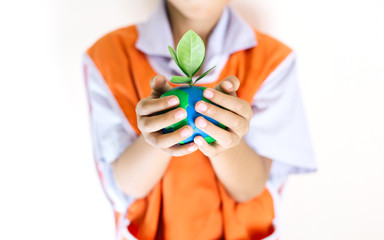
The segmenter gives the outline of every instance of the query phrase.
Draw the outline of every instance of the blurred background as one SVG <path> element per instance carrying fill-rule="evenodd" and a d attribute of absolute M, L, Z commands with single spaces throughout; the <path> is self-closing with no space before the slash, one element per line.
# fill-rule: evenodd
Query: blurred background
<path fill-rule="evenodd" d="M 114 239 L 114 222 L 111 208 L 100 186 L 93 162 L 89 126 L 88 111 L 82 75 L 81 57 L 87 48 L 101 36 L 115 29 L 147 19 L 157 4 L 157 0 L 65 0 L 40 0 L 0 1 L 0 226 L 0 239 Z M 316 1 L 294 0 L 233 0 L 231 4 L 245 18 L 261 30 L 279 39 L 295 49 L 298 56 L 299 74 L 304 103 L 320 171 L 314 174 L 291 176 L 285 190 L 283 207 L 284 238 L 289 240 L 326 239 L 384 239 L 382 227 L 384 211 L 384 123 L 384 5 L 382 0 L 330 0 Z"/>

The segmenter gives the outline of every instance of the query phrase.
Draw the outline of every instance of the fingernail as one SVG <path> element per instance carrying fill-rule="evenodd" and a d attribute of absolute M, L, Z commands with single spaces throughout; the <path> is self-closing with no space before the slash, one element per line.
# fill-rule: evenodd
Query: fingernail
<path fill-rule="evenodd" d="M 198 146 L 202 146 L 203 144 L 202 140 L 199 138 L 197 138 L 195 142 Z"/>
<path fill-rule="evenodd" d="M 182 119 L 186 117 L 184 112 L 182 110 L 178 110 L 175 115 L 176 119 Z"/>
<path fill-rule="evenodd" d="M 168 104 L 171 106 L 177 105 L 179 101 L 178 102 L 178 98 L 174 97 L 173 97 L 168 100 Z"/>
<path fill-rule="evenodd" d="M 181 132 L 181 136 L 184 137 L 186 137 L 190 135 L 190 130 L 188 128 L 184 128 Z"/>
<path fill-rule="evenodd" d="M 200 111 L 206 111 L 207 109 L 207 105 L 204 103 L 200 102 L 199 104 L 198 102 L 197 109 Z"/>
<path fill-rule="evenodd" d="M 202 128 L 205 128 L 207 125 L 207 121 L 202 118 L 198 118 L 197 121 L 198 126 Z"/>
<path fill-rule="evenodd" d="M 210 90 L 205 90 L 203 94 L 204 96 L 204 97 L 208 98 L 212 98 L 213 96 L 213 92 Z"/>
<path fill-rule="evenodd" d="M 153 79 L 154 82 L 156 83 L 158 80 L 159 79 L 163 76 L 159 75 L 156 75 Z"/>
<path fill-rule="evenodd" d="M 192 152 L 197 150 L 198 147 L 195 145 L 193 145 L 189 147 L 188 150 L 188 151 Z"/>
<path fill-rule="evenodd" d="M 233 84 L 229 81 L 224 81 L 223 84 L 226 89 L 229 89 L 233 87 Z"/>

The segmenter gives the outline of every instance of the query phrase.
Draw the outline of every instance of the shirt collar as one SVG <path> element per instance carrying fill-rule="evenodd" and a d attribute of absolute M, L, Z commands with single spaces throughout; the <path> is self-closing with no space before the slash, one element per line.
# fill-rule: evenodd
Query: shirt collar
<path fill-rule="evenodd" d="M 229 55 L 235 52 L 251 48 L 257 45 L 257 42 L 255 34 L 251 26 L 235 13 L 230 7 L 226 7 L 224 10 L 222 15 L 211 34 L 208 41 L 206 61 L 207 60 L 218 55 Z M 171 58 L 168 50 L 168 46 L 171 46 L 175 48 L 173 40 L 172 33 L 166 9 L 166 4 L 164 0 L 161 0 L 155 11 L 147 21 L 137 25 L 138 33 L 138 38 L 136 42 L 136 48 L 148 55 L 159 56 Z"/>

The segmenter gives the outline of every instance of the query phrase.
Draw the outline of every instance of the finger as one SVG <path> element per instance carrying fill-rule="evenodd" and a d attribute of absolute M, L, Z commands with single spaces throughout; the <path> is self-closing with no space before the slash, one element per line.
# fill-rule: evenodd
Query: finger
<path fill-rule="evenodd" d="M 173 156 L 180 157 L 178 156 L 183 156 L 187 154 L 189 154 L 197 150 L 198 148 L 198 147 L 194 142 L 183 145 L 175 145 L 165 150 Z"/>
<path fill-rule="evenodd" d="M 216 140 L 218 144 L 223 146 L 226 147 L 231 146 L 235 143 L 236 137 L 237 135 L 233 133 L 223 129 L 219 127 L 202 117 L 198 117 L 195 122 L 196 126 L 204 132 Z"/>
<path fill-rule="evenodd" d="M 252 110 L 248 102 L 245 101 L 237 97 L 228 95 L 219 91 L 212 89 L 205 89 L 203 93 L 204 97 L 217 104 L 231 111 L 248 119 L 252 116 Z"/>
<path fill-rule="evenodd" d="M 173 107 L 175 107 L 179 105 L 179 100 L 177 97 L 173 96 L 168 96 L 170 97 L 156 98 L 147 98 L 140 101 L 136 106 L 136 113 L 143 116 L 153 114 L 162 111 L 167 110 Z"/>
<path fill-rule="evenodd" d="M 151 97 L 156 98 L 158 98 L 164 93 L 171 89 L 171 87 L 168 83 L 163 75 L 156 75 L 151 79 L 150 83 L 152 90 Z"/>
<path fill-rule="evenodd" d="M 195 106 L 197 112 L 201 113 L 204 115 L 212 118 L 223 124 L 231 129 L 235 131 L 244 128 L 247 124 L 247 120 L 241 116 L 225 109 L 221 108 L 209 103 L 203 101 L 199 101 Z"/>
<path fill-rule="evenodd" d="M 187 117 L 187 113 L 185 109 L 181 108 L 177 108 L 166 113 L 158 115 L 150 116 L 140 116 L 138 120 L 138 125 L 139 129 L 143 132 L 155 132 L 160 130 L 184 119 Z"/>
<path fill-rule="evenodd" d="M 168 148 L 173 146 L 184 140 L 189 137 L 193 134 L 193 130 L 192 127 L 191 127 L 187 125 L 187 126 L 181 128 L 176 131 L 170 133 L 164 134 L 157 132 L 150 133 L 147 137 L 147 138 L 150 142 L 152 144 L 160 148 Z"/>
<path fill-rule="evenodd" d="M 240 82 L 238 78 L 232 75 L 231 75 L 227 77 L 218 84 L 216 85 L 214 89 L 228 94 L 234 96 L 236 96 L 236 92 L 239 88 L 240 84 Z"/>
<path fill-rule="evenodd" d="M 201 152 L 205 155 L 209 157 L 211 157 L 215 156 L 219 153 L 222 148 L 221 146 L 214 143 L 213 145 L 208 144 L 204 138 L 200 136 L 196 136 L 194 139 L 194 141 L 198 147 Z"/>

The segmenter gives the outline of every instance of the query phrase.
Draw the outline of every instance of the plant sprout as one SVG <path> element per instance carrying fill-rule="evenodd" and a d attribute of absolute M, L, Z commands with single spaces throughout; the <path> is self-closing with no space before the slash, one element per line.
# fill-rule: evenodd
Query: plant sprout
<path fill-rule="evenodd" d="M 203 41 L 198 34 L 191 30 L 187 31 L 178 43 L 176 51 L 170 46 L 168 46 L 169 51 L 172 58 L 178 66 L 186 76 L 172 76 L 170 82 L 177 84 L 188 84 L 193 87 L 196 83 L 208 74 L 215 66 L 210 69 L 197 78 L 194 82 L 192 78 L 198 71 L 201 67 L 204 61 L 205 57 L 205 47 Z"/>

